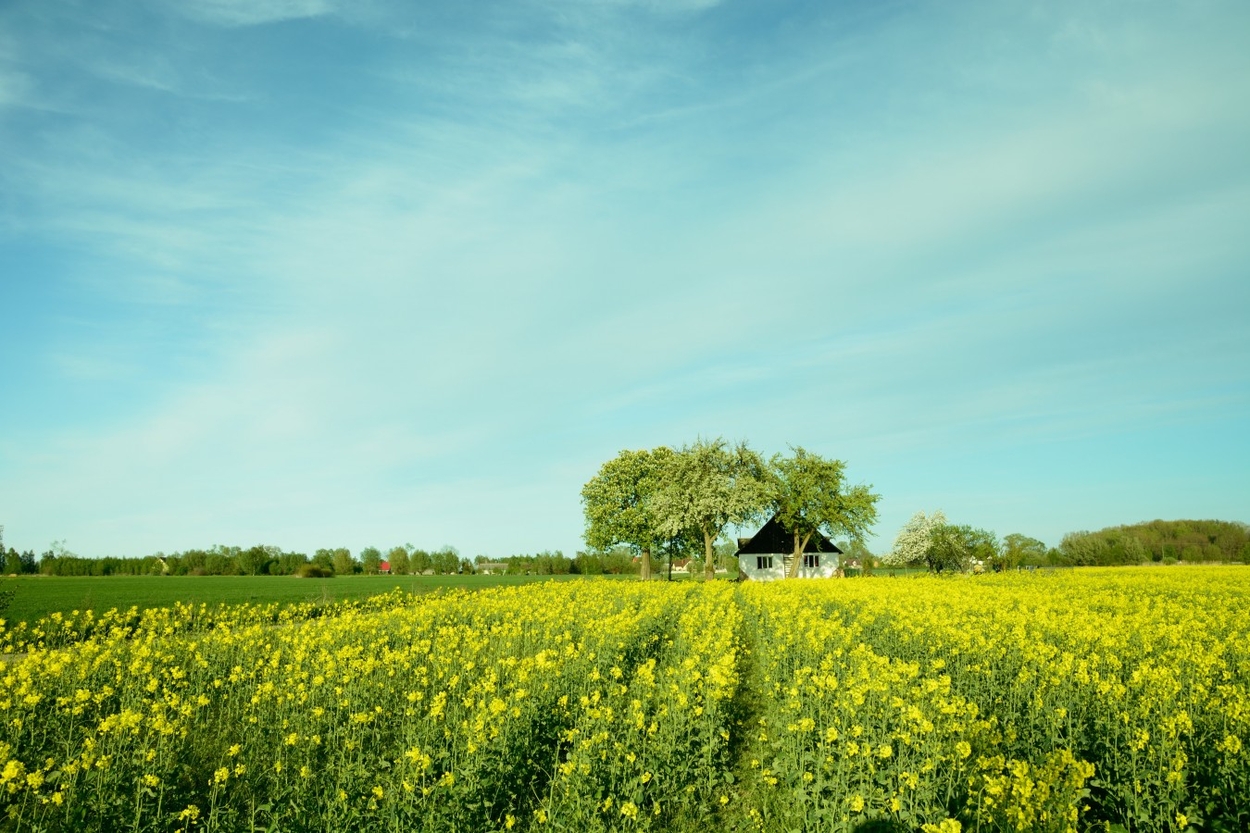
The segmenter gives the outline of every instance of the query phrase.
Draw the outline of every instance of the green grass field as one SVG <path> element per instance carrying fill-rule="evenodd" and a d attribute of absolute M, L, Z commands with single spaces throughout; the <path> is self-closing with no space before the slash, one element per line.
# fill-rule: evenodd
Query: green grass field
<path fill-rule="evenodd" d="M 581 576 L 474 575 L 408 576 L 360 576 L 323 579 L 300 579 L 282 576 L 165 576 L 62 577 L 25 576 L 0 579 L 0 591 L 16 591 L 8 609 L 0 617 L 9 623 L 32 622 L 53 612 L 68 613 L 75 610 L 105 611 L 113 609 L 168 607 L 177 602 L 218 604 L 326 601 L 357 599 L 388 592 L 396 588 L 417 594 L 452 587 L 471 589 L 524 584 L 537 581 L 577 579 Z"/>
<path fill-rule="evenodd" d="M 78 609 L 102 612 L 113 609 L 169 607 L 178 602 L 215 604 L 329 602 L 359 599 L 399 589 L 416 594 L 447 588 L 480 589 L 490 587 L 520 585 L 540 581 L 577 579 L 581 576 L 520 575 L 356 576 L 321 579 L 298 579 L 286 576 L 136 576 L 84 577 L 14 576 L 0 578 L 0 592 L 15 591 L 7 611 L 0 611 L 0 618 L 12 626 L 20 622 L 31 623 L 53 612 L 69 613 Z M 924 570 L 897 569 L 890 571 L 879 568 L 873 577 L 919 574 Z M 602 576 L 609 580 L 638 580 L 632 576 Z M 676 572 L 674 581 L 691 581 L 692 577 Z M 653 578 L 662 581 L 666 575 L 662 568 Z"/>

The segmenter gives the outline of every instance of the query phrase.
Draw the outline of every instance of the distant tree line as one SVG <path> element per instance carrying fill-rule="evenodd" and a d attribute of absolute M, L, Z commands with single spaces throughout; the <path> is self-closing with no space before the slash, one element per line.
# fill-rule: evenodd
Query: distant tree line
<path fill-rule="evenodd" d="M 1058 548 L 1058 554 L 1065 563 L 1077 566 L 1104 566 L 1186 562 L 1191 563 L 1250 563 L 1250 524 L 1211 520 L 1185 520 L 1169 521 L 1155 520 L 1136 524 L 1105 528 L 1096 532 L 1079 531 L 1065 535 Z"/>
<path fill-rule="evenodd" d="M 930 515 L 918 511 L 900 532 L 891 551 L 879 559 L 886 566 L 926 567 L 932 572 L 955 571 L 972 569 L 997 570 L 1037 567 L 1122 566 L 1156 563 L 1250 563 L 1250 524 L 1223 521 L 1161 520 L 1108 528 L 1095 532 L 1080 531 L 1066 534 L 1057 547 L 1048 547 L 1041 541 L 1019 533 L 1008 534 L 1000 541 L 992 531 L 949 523 L 940 510 Z"/>
<path fill-rule="evenodd" d="M 193 549 L 169 554 L 161 553 L 140 557 L 117 557 L 87 558 L 75 555 L 57 543 L 36 560 L 33 552 L 19 554 L 12 550 L 6 560 L 6 573 L 36 573 L 52 576 L 135 576 L 140 575 L 211 576 L 268 575 L 336 576 L 380 573 L 382 561 L 387 560 L 391 574 L 440 574 L 473 573 L 473 564 L 448 545 L 432 552 L 408 545 L 393 547 L 384 555 L 376 547 L 365 547 L 357 558 L 345 547 L 317 549 L 311 557 L 305 553 L 287 552 L 276 546 L 260 545 L 249 547 L 219 545 L 206 549 Z"/>
<path fill-rule="evenodd" d="M 54 576 L 170 575 L 342 575 L 379 573 L 384 561 L 393 575 L 468 574 L 481 570 L 483 564 L 503 563 L 507 574 L 558 575 L 647 575 L 663 567 L 663 558 L 690 559 L 692 571 L 705 569 L 705 555 L 697 536 L 679 534 L 666 542 L 639 538 L 640 543 L 608 545 L 566 557 L 560 550 L 512 555 L 494 562 L 483 554 L 470 561 L 449 545 L 430 552 L 407 543 L 384 551 L 366 546 L 357 558 L 345 547 L 319 549 L 311 556 L 268 545 L 215 547 L 139 557 L 84 558 L 67 550 L 62 542 L 54 542 L 44 554 L 5 548 L 0 525 L 0 548 L 4 575 L 39 574 Z M 919 511 L 900 532 L 891 552 L 875 557 L 857 536 L 839 545 L 845 552 L 844 561 L 856 560 L 867 573 L 876 565 L 888 567 L 924 567 L 934 572 L 973 569 L 997 570 L 1036 567 L 1108 566 L 1160 563 L 1250 563 L 1250 524 L 1210 520 L 1153 521 L 1066 534 L 1056 548 L 1018 532 L 999 538 L 992 531 L 948 522 L 940 510 L 930 515 Z M 734 567 L 734 544 L 720 539 L 712 548 L 715 568 Z M 596 543 L 610 541 L 612 533 L 595 539 Z"/>

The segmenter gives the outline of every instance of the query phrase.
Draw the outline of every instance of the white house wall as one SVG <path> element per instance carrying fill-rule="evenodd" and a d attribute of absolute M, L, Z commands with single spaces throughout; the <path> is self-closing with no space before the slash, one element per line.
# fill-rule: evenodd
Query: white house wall
<path fill-rule="evenodd" d="M 739 555 L 739 570 L 747 579 L 761 581 L 781 580 L 785 578 L 785 561 L 789 554 L 772 554 L 773 568 L 758 569 L 756 565 L 757 554 Z M 821 553 L 819 557 L 819 567 L 809 568 L 801 565 L 798 574 L 799 578 L 833 578 L 837 568 L 836 554 Z"/>

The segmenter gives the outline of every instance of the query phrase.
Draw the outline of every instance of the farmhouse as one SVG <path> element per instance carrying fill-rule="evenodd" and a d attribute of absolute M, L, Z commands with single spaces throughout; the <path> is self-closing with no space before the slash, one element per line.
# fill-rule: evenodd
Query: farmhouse
<path fill-rule="evenodd" d="M 793 558 L 794 536 L 774 515 L 752 538 L 739 540 L 738 557 L 740 578 L 765 581 L 785 578 Z M 803 551 L 803 562 L 799 567 L 798 578 L 832 578 L 838 569 L 838 556 L 842 551 L 827 538 L 818 532 L 813 534 Z"/>
<path fill-rule="evenodd" d="M 481 562 L 475 566 L 475 573 L 486 575 L 501 575 L 507 573 L 508 564 L 503 562 Z"/>

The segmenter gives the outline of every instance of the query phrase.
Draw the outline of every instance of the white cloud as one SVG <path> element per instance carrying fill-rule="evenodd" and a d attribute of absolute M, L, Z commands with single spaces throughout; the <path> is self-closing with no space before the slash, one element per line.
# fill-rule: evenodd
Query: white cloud
<path fill-rule="evenodd" d="M 207 23 L 224 26 L 250 26 L 296 19 L 316 17 L 334 13 L 337 4 L 332 0 L 188 0 L 188 2 L 173 2 L 171 8 L 191 18 Z"/>

